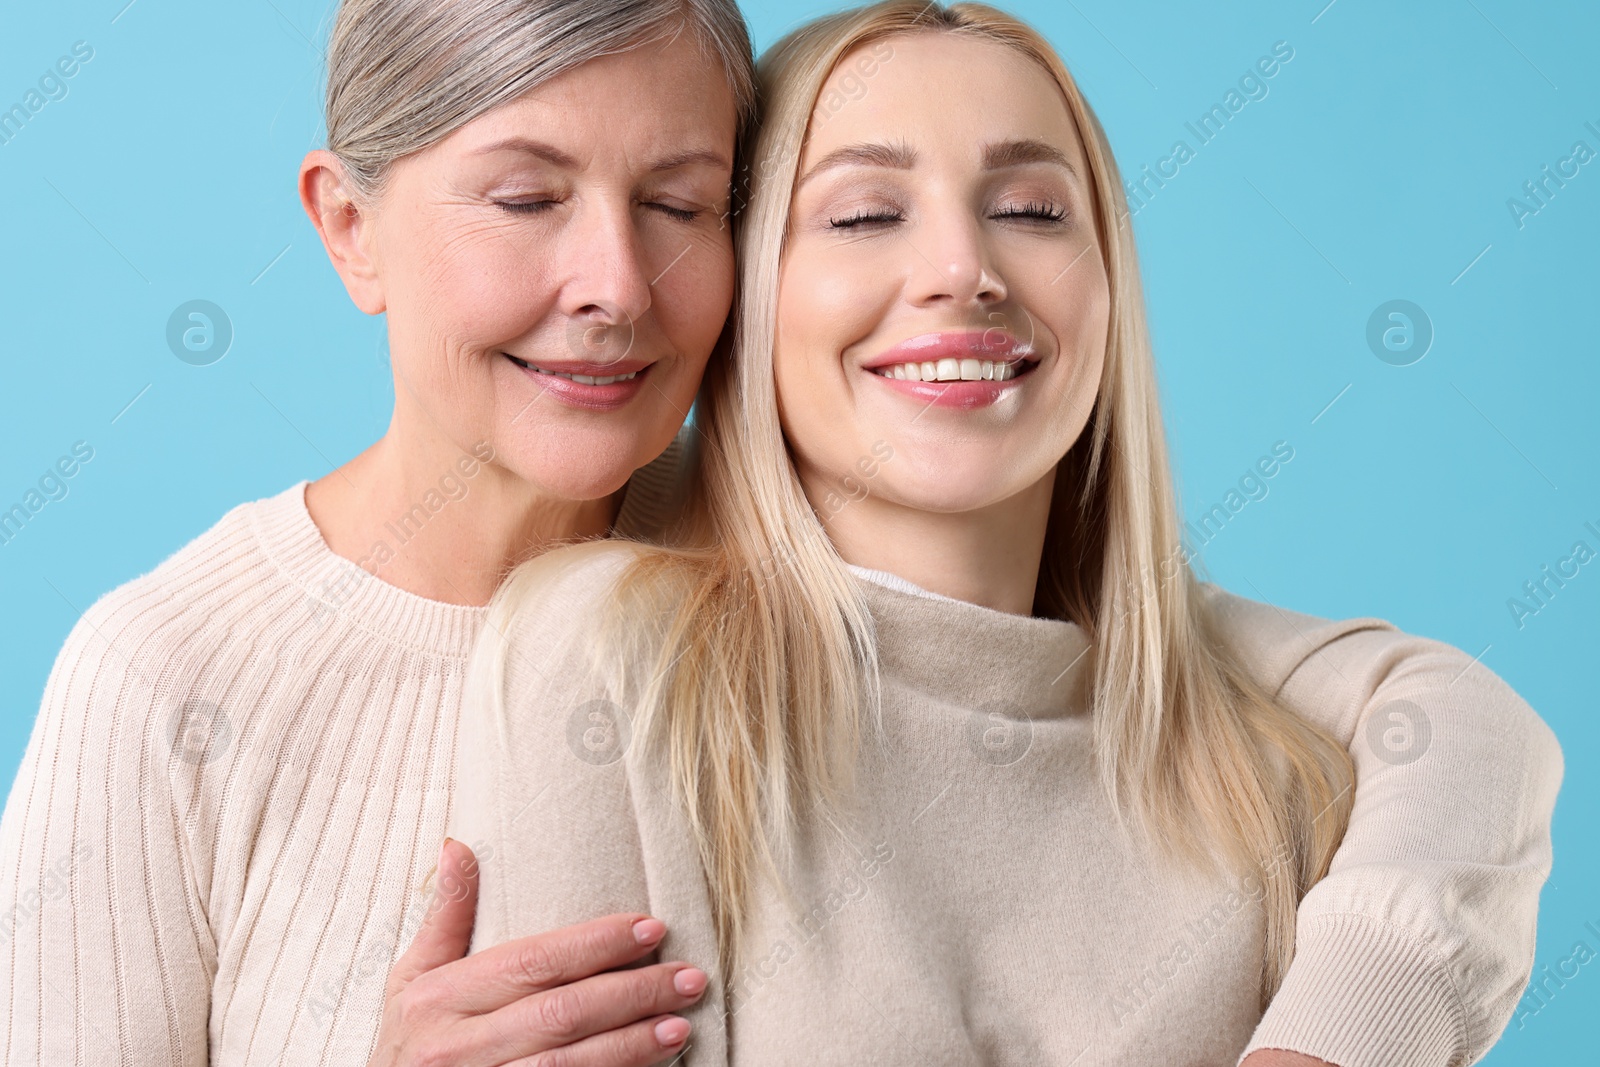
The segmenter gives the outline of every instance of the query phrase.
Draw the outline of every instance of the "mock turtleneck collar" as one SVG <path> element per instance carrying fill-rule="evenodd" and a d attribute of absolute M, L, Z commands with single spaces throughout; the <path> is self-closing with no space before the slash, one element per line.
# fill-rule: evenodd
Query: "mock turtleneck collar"
<path fill-rule="evenodd" d="M 1087 632 L 1077 623 L 1008 613 L 931 593 L 895 576 L 850 566 L 864 593 L 877 627 L 878 651 L 885 674 L 903 679 L 943 699 L 978 707 L 1008 704 L 1035 719 L 1087 713 L 1090 708 L 1094 657 Z"/>

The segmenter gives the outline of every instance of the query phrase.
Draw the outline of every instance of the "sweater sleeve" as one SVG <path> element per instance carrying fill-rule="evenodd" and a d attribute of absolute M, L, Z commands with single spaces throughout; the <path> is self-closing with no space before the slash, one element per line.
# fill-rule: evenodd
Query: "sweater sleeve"
<path fill-rule="evenodd" d="M 207 705 L 170 698 L 171 670 L 160 672 L 148 638 L 118 626 L 110 593 L 76 623 L 51 669 L 41 706 L 0 823 L 0 1005 L 0 1064 L 103 1064 L 200 1067 L 208 1062 L 207 1029 L 215 956 L 189 827 L 190 801 L 209 755 Z"/>
<path fill-rule="evenodd" d="M 492 611 L 476 648 L 463 705 L 448 833 L 474 847 L 480 862 L 479 899 L 470 951 L 474 953 L 501 942 L 623 912 L 651 914 L 667 924 L 667 934 L 649 962 L 682 959 L 698 965 L 714 978 L 706 994 L 683 1014 L 694 1029 L 682 1063 L 689 1067 L 706 1067 L 725 1062 L 713 954 L 696 848 L 672 808 L 660 762 L 645 758 L 629 697 L 610 686 L 595 668 L 596 636 L 611 581 L 632 552 L 628 547 L 599 543 L 547 554 L 508 578 L 503 610 Z"/>
<path fill-rule="evenodd" d="M 1299 907 L 1294 960 L 1243 1054 L 1269 1047 L 1301 1052 L 1343 1067 L 1456 1067 L 1481 1060 L 1506 1027 L 1532 972 L 1539 893 L 1552 865 L 1551 818 L 1564 767 L 1561 749 L 1550 727 L 1505 682 L 1469 655 L 1443 642 L 1410 635 L 1377 618 L 1330 623 L 1282 612 L 1305 654 L 1290 669 L 1279 692 L 1284 701 L 1346 742 L 1356 767 L 1357 785 L 1349 827 L 1325 877 L 1310 889 Z"/>

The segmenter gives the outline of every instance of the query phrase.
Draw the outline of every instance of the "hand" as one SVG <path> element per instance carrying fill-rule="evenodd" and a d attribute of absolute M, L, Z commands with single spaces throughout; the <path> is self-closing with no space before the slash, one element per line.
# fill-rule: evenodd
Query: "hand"
<path fill-rule="evenodd" d="M 1313 1056 L 1281 1049 L 1258 1049 L 1241 1062 L 1240 1067 L 1338 1067 Z"/>
<path fill-rule="evenodd" d="M 688 1021 L 665 1013 L 692 1005 L 707 985 L 704 973 L 680 961 L 619 970 L 649 954 L 666 931 L 661 921 L 638 914 L 623 914 L 510 941 L 467 957 L 478 892 L 478 865 L 469 846 L 448 839 L 441 853 L 436 894 L 422 927 L 389 974 L 377 1047 L 367 1067 L 424 1067 L 447 1064 L 463 1067 L 494 1067 L 515 1062 L 520 1067 L 559 1063 L 563 1067 L 644 1067 L 676 1057 L 689 1033 Z M 560 1049 L 559 1057 L 539 1055 Z"/>

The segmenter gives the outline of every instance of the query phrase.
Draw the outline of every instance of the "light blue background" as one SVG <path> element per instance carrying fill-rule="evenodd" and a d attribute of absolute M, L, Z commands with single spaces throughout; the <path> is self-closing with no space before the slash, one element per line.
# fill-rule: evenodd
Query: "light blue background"
<path fill-rule="evenodd" d="M 1112 0 L 1012 2 L 1057 45 L 1104 123 L 1126 176 L 1165 156 L 1193 122 L 1281 39 L 1295 56 L 1135 217 L 1185 517 L 1196 519 L 1279 439 L 1295 456 L 1204 550 L 1210 575 L 1237 593 L 1326 617 L 1375 615 L 1470 651 L 1514 686 L 1562 737 L 1567 770 L 1556 821 L 1556 866 L 1543 897 L 1535 979 L 1600 926 L 1595 821 L 1600 563 L 1590 564 L 1519 630 L 1506 602 L 1581 539 L 1600 550 L 1597 432 L 1600 161 L 1589 163 L 1519 229 L 1506 203 L 1581 140 L 1600 149 L 1599 13 L 1581 0 L 1525 7 L 1508 0 L 1241 2 L 1200 5 Z M 295 200 L 295 166 L 320 139 L 321 47 L 332 5 L 325 0 L 50 0 L 0 12 L 0 108 L 20 99 L 75 41 L 88 41 L 95 56 L 0 153 L 0 299 L 6 391 L 0 434 L 0 510 L 12 505 L 79 439 L 95 456 L 0 554 L 1 648 L 0 783 L 14 776 L 54 654 L 81 610 L 106 590 L 154 566 L 236 504 L 324 474 L 382 434 L 392 399 L 380 325 L 352 308 Z M 1600 963 L 1587 964 L 1540 1011 L 1513 1022 L 1486 1062 L 1498 1066 L 1591 1060 Z M 237 334 L 228 356 L 210 367 L 180 363 L 164 343 L 170 312 L 197 297 L 225 307 Z M 1422 306 L 1436 331 L 1430 352 L 1409 367 L 1380 362 L 1364 339 L 1372 310 L 1397 297 Z M 758 47 L 829 4 L 747 3 Z"/>

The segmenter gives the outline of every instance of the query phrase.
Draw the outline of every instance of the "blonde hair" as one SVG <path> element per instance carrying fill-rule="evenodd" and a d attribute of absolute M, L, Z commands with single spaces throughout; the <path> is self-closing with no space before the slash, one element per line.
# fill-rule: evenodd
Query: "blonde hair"
<path fill-rule="evenodd" d="M 800 152 L 820 90 L 842 57 L 858 47 L 901 32 L 942 32 L 1004 43 L 1035 61 L 1055 79 L 1080 133 L 1094 191 L 1111 297 L 1105 373 L 1090 422 L 1059 465 L 1034 610 L 1082 625 L 1094 641 L 1093 730 L 1096 760 L 1120 822 L 1188 863 L 1260 878 L 1267 936 L 1260 999 L 1264 1009 L 1291 961 L 1298 900 L 1326 871 L 1347 823 L 1355 770 L 1344 747 L 1261 688 L 1210 623 L 1197 577 L 1183 554 L 1132 235 L 1119 174 L 1100 124 L 1049 44 L 1025 24 L 985 5 L 903 0 L 827 16 L 791 32 L 762 58 L 757 71 L 764 113 L 750 161 L 749 200 L 736 224 L 742 274 L 732 359 L 714 359 L 703 386 L 698 423 L 703 440 L 697 499 L 676 547 L 644 549 L 624 573 L 598 657 L 612 664 L 646 664 L 649 674 L 618 686 L 638 698 L 636 722 L 670 754 L 675 789 L 694 830 L 712 895 L 723 974 L 737 974 L 740 938 L 761 868 L 776 874 L 806 809 L 842 826 L 862 724 L 880 722 L 871 615 L 799 484 L 781 434 L 772 367 L 780 261 Z"/>
<path fill-rule="evenodd" d="M 326 102 L 327 148 L 339 158 L 355 196 L 369 203 L 381 194 L 384 178 L 395 161 L 438 142 L 477 117 L 515 99 L 544 82 L 593 59 L 623 52 L 689 29 L 727 73 L 742 131 L 755 111 L 753 57 L 746 26 L 735 0 L 342 0 L 330 35 Z"/>

